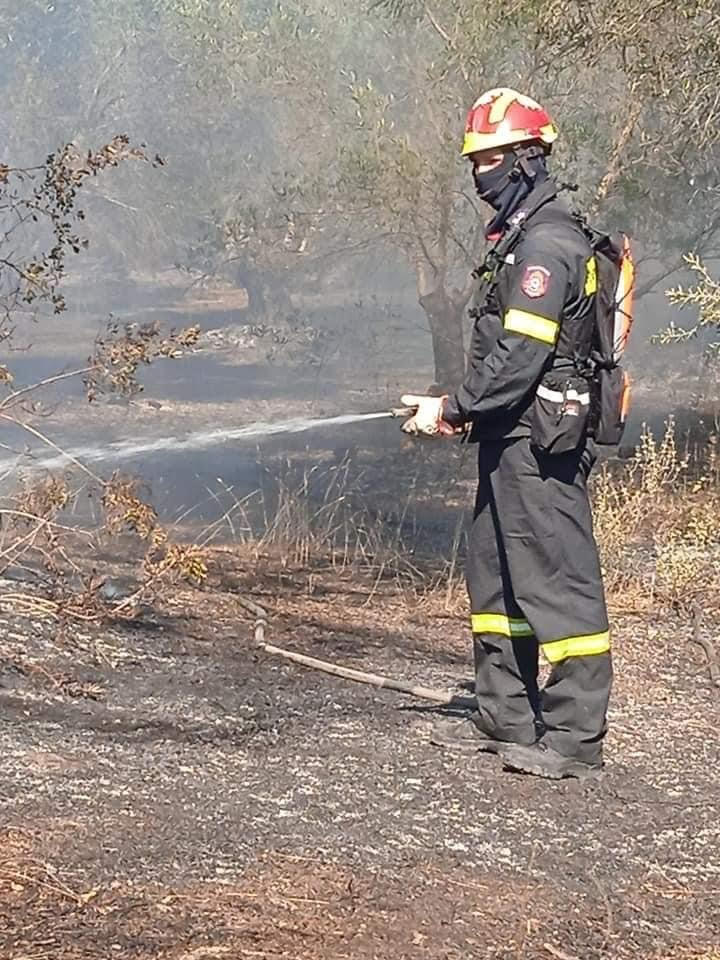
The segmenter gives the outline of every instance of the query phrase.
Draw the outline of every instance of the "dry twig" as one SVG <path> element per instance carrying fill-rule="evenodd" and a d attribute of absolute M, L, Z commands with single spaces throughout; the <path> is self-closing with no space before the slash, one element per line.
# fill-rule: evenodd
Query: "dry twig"
<path fill-rule="evenodd" d="M 607 949 L 614 932 L 614 920 L 612 904 L 605 888 L 594 874 L 592 874 L 592 880 L 603 900 L 606 913 L 606 921 L 602 945 L 600 947 L 598 951 L 598 955 L 603 955 Z"/>
<path fill-rule="evenodd" d="M 693 628 L 692 641 L 703 649 L 707 658 L 708 664 L 708 670 L 711 682 L 715 687 L 720 688 L 720 664 L 717 653 L 713 644 L 710 640 L 702 636 L 702 613 L 698 604 L 693 605 Z"/>

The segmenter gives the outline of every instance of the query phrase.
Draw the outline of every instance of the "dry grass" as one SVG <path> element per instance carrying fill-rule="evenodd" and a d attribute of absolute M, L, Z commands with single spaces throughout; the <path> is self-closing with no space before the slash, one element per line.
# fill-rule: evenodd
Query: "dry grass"
<path fill-rule="evenodd" d="M 229 487 L 222 487 L 226 503 L 230 499 L 230 506 L 199 535 L 199 542 L 204 545 L 228 539 L 249 549 L 257 558 L 271 552 L 283 568 L 329 566 L 338 573 L 354 567 L 385 576 L 395 576 L 406 586 L 426 577 L 415 561 L 414 533 L 418 526 L 416 495 L 413 483 L 400 502 L 395 498 L 391 504 L 376 491 L 349 454 L 337 460 L 312 464 L 305 460 L 296 463 L 288 459 L 271 473 L 267 470 L 267 481 L 261 489 L 239 499 Z"/>
<path fill-rule="evenodd" d="M 202 584 L 207 576 L 207 551 L 196 543 L 179 542 L 159 521 L 154 508 L 144 500 L 137 480 L 118 475 L 99 483 L 99 490 L 88 484 L 74 485 L 70 473 L 24 478 L 14 495 L 0 500 L 0 577 L 10 571 L 24 571 L 29 579 L 14 589 L 5 588 L 0 593 L 0 606 L 11 611 L 26 612 L 63 621 L 76 620 L 99 621 L 109 616 L 134 615 L 140 603 L 147 602 L 162 588 L 180 579 Z M 102 555 L 109 547 L 117 552 L 118 538 L 132 538 L 136 561 L 137 587 L 129 596 L 111 604 L 103 591 L 109 571 L 103 568 Z M 78 512 L 78 504 L 89 498 L 97 500 L 101 508 L 99 515 Z"/>
<path fill-rule="evenodd" d="M 645 428 L 634 456 L 623 464 L 605 464 L 594 481 L 593 492 L 595 532 L 600 552 L 608 594 L 615 605 L 636 611 L 660 607 L 688 614 L 700 603 L 706 611 L 718 603 L 720 580 L 720 481 L 716 436 L 709 437 L 704 449 L 695 450 L 692 456 L 678 448 L 673 422 L 669 421 L 663 436 L 658 440 Z"/>
<path fill-rule="evenodd" d="M 40 565 L 52 583 L 51 600 L 14 593 L 7 598 L 10 605 L 33 603 L 43 615 L 69 614 L 103 618 L 110 610 L 96 600 L 105 578 L 101 563 L 88 568 L 88 558 L 130 534 L 137 547 L 137 587 L 131 599 L 112 606 L 113 613 L 131 613 L 178 577 L 202 585 L 216 560 L 213 543 L 230 541 L 256 562 L 271 554 L 283 569 L 362 571 L 379 583 L 390 584 L 417 614 L 464 616 L 467 606 L 463 572 L 467 516 L 461 506 L 449 505 L 447 472 L 433 476 L 426 463 L 418 462 L 414 476 L 403 478 L 403 485 L 385 469 L 376 475 L 348 455 L 318 463 L 288 460 L 270 472 L 262 488 L 242 498 L 224 484 L 217 500 L 219 516 L 200 532 L 161 524 L 154 508 L 146 502 L 136 479 L 116 475 L 99 488 L 94 524 L 80 524 L 75 511 L 80 489 L 85 497 L 89 486 L 73 487 L 67 476 L 49 476 L 24 485 L 12 502 L 1 503 L 3 522 L 0 538 L 0 572 L 12 564 Z M 671 421 L 660 439 L 645 430 L 632 459 L 605 463 L 594 478 L 592 490 L 596 533 L 610 604 L 618 612 L 673 611 L 687 617 L 711 613 L 720 602 L 720 465 L 715 435 L 691 454 L 679 447 Z M 455 501 L 466 501 L 466 492 L 454 491 Z M 80 585 L 70 589 L 72 576 Z"/>
<path fill-rule="evenodd" d="M 713 434 L 691 451 L 680 447 L 673 419 L 667 422 L 663 435 L 656 438 L 646 426 L 632 459 L 606 462 L 593 477 L 591 492 L 595 530 L 609 603 L 614 610 L 627 613 L 672 612 L 691 618 L 701 609 L 705 618 L 720 606 L 720 460 L 717 435 Z M 422 582 L 416 582 L 413 603 L 435 613 L 462 614 L 468 609 L 463 572 L 466 545 L 461 514 L 450 546 L 437 556 L 434 570 L 424 573 Z"/>

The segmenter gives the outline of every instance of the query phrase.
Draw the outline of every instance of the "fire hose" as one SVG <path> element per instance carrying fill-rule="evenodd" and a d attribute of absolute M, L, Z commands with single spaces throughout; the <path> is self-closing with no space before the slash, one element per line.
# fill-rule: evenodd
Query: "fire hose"
<path fill-rule="evenodd" d="M 442 705 L 462 709 L 472 709 L 476 706 L 474 699 L 438 689 L 412 683 L 377 674 L 346 667 L 273 645 L 266 641 L 265 634 L 269 621 L 268 613 L 263 607 L 251 600 L 241 597 L 237 597 L 238 602 L 255 617 L 254 636 L 256 648 L 264 652 L 321 672 L 349 680 L 374 686 L 378 688 L 390 689 Z"/>
<path fill-rule="evenodd" d="M 463 709 L 473 709 L 476 703 L 473 699 L 442 690 L 344 666 L 279 647 L 266 641 L 265 634 L 269 620 L 267 611 L 254 601 L 239 596 L 237 601 L 255 617 L 254 638 L 256 647 L 266 653 L 333 676 L 386 689 L 390 689 L 442 705 Z M 394 418 L 411 417 L 416 412 L 414 407 L 391 408 L 387 414 Z"/>

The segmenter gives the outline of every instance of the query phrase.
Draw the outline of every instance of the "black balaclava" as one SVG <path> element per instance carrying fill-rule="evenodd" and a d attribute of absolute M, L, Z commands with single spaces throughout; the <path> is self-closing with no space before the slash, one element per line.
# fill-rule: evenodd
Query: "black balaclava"
<path fill-rule="evenodd" d="M 486 228 L 486 235 L 490 237 L 502 233 L 509 219 L 516 211 L 535 187 L 547 179 L 549 175 L 546 164 L 546 150 L 537 144 L 517 146 L 506 154 L 501 164 L 488 172 L 478 173 L 473 167 L 473 177 L 478 195 L 496 210 L 496 214 Z"/>

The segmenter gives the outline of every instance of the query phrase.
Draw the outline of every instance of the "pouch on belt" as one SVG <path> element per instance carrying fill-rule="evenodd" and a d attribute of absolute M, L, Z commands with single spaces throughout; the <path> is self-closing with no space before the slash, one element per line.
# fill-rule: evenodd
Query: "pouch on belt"
<path fill-rule="evenodd" d="M 532 412 L 531 444 L 536 450 L 549 454 L 559 454 L 573 451 L 584 442 L 587 434 L 591 400 L 589 383 L 586 379 L 576 376 L 568 377 L 545 377 L 537 389 Z"/>

